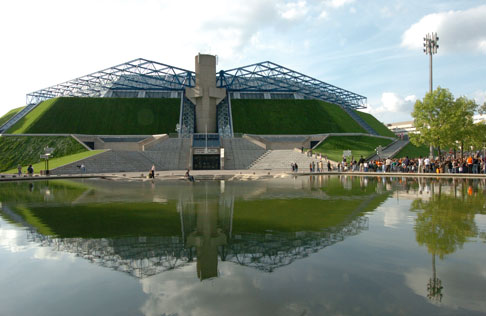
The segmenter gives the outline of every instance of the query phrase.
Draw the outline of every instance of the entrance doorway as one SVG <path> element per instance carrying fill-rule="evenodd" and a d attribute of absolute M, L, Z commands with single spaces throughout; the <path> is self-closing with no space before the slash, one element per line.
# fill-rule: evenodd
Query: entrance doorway
<path fill-rule="evenodd" d="M 218 155 L 195 155 L 197 154 L 193 155 L 193 170 L 219 170 L 220 168 L 220 156 Z"/>

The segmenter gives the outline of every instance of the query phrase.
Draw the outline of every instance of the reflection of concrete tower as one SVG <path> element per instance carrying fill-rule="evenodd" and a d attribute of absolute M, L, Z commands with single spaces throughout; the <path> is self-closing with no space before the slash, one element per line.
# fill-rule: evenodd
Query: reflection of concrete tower
<path fill-rule="evenodd" d="M 179 202 L 181 206 L 180 211 L 184 213 L 181 217 L 183 220 L 182 225 L 188 233 L 186 241 L 186 247 L 195 247 L 197 252 L 197 276 L 201 280 L 218 276 L 218 250 L 227 244 L 228 234 L 231 234 L 231 223 L 233 207 L 233 201 L 232 197 L 227 200 L 225 197 L 223 188 L 217 189 L 217 187 L 209 188 L 206 185 L 205 197 L 197 202 L 191 199 L 193 203 L 183 203 L 185 199 L 192 195 L 197 195 L 204 192 L 192 192 L 192 194 L 185 194 Z"/>
<path fill-rule="evenodd" d="M 211 55 L 199 54 L 195 58 L 196 83 L 194 88 L 186 88 L 185 94 L 190 101 L 195 104 L 196 112 L 196 133 L 217 133 L 217 104 L 223 100 L 226 94 L 226 89 L 222 88 L 216 88 L 216 56 Z"/>
<path fill-rule="evenodd" d="M 197 226 L 196 231 L 190 234 L 187 239 L 187 245 L 191 247 L 196 247 L 197 251 L 197 270 L 198 278 L 202 280 L 213 277 L 217 277 L 218 255 L 218 247 L 227 244 L 226 236 L 222 230 L 218 226 L 218 206 L 217 201 L 205 201 L 196 205 L 197 219 Z"/>

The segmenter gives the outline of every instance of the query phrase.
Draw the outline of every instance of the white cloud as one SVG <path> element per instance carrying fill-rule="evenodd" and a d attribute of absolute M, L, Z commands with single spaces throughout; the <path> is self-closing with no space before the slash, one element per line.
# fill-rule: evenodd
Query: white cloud
<path fill-rule="evenodd" d="M 281 8 L 280 14 L 284 19 L 289 20 L 295 20 L 299 19 L 303 17 L 307 14 L 308 9 L 305 1 L 299 1 L 297 2 L 293 2 L 284 4 Z"/>
<path fill-rule="evenodd" d="M 376 113 L 385 112 L 410 112 L 413 110 L 413 106 L 417 98 L 415 95 L 411 95 L 404 98 L 392 92 L 382 92 L 381 102 L 380 106 L 372 110 Z"/>
<path fill-rule="evenodd" d="M 326 2 L 326 5 L 333 8 L 338 8 L 351 3 L 355 1 L 353 0 L 331 0 Z"/>
<path fill-rule="evenodd" d="M 327 11 L 325 10 L 323 10 L 318 17 L 320 19 L 327 19 L 329 15 Z"/>
<path fill-rule="evenodd" d="M 453 11 L 443 12 L 426 15 L 418 22 L 412 25 L 402 36 L 402 46 L 414 50 L 423 47 L 423 37 L 428 33 L 437 32 L 439 37 L 439 45 L 440 51 L 449 52 L 461 52 L 468 51 L 486 54 L 486 4 L 478 7 L 460 11 Z"/>
<path fill-rule="evenodd" d="M 365 111 L 373 115 L 383 122 L 387 123 L 400 121 L 404 121 L 411 120 L 411 113 L 413 110 L 414 105 L 417 98 L 415 95 L 411 95 L 403 97 L 393 92 L 383 92 L 380 99 L 379 103 L 377 105 L 373 104 L 368 104 Z"/>

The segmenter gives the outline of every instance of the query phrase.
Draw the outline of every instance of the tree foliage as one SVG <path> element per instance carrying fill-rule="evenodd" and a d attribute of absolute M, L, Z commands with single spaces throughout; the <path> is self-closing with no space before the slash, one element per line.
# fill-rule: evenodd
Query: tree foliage
<path fill-rule="evenodd" d="M 478 107 L 474 101 L 464 97 L 454 98 L 453 94 L 447 89 L 439 87 L 432 92 L 427 93 L 423 100 L 416 100 L 412 114 L 414 121 L 414 125 L 418 133 L 410 135 L 411 142 L 415 145 L 432 145 L 438 148 L 455 148 L 465 140 L 472 141 L 472 137 L 474 127 L 473 120 L 473 116 Z"/>

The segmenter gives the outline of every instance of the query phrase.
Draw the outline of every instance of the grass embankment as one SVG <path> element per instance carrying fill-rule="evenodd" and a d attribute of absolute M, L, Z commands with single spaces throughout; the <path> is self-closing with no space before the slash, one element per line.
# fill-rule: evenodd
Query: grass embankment
<path fill-rule="evenodd" d="M 179 119 L 180 99 L 121 98 L 87 98 L 65 97 L 51 99 L 43 102 L 8 130 L 10 134 L 33 133 L 70 133 L 108 135 L 148 135 L 174 132 Z"/>
<path fill-rule="evenodd" d="M 370 114 L 358 111 L 355 111 L 361 118 L 381 136 L 396 137 L 396 135 L 383 124 L 373 116 Z"/>
<path fill-rule="evenodd" d="M 410 158 L 428 157 L 430 151 L 429 146 L 424 145 L 420 146 L 416 146 L 411 143 L 408 143 L 405 147 L 400 150 L 395 156 L 397 158 L 402 158 L 407 156 Z M 437 151 L 434 150 L 434 156 Z"/>
<path fill-rule="evenodd" d="M 336 105 L 317 100 L 258 100 L 236 99 L 232 101 L 232 112 L 234 132 L 239 133 L 262 134 L 308 134 L 331 133 L 342 133 L 349 132 L 366 133 L 357 122 L 352 119 L 346 112 Z"/>
<path fill-rule="evenodd" d="M 351 150 L 354 159 L 358 160 L 361 155 L 365 158 L 374 153 L 376 148 L 380 145 L 384 147 L 390 144 L 393 140 L 369 136 L 330 136 L 316 148 L 315 147 L 314 152 L 318 152 L 328 156 L 328 158 L 334 161 L 342 161 L 343 150 Z"/>
<path fill-rule="evenodd" d="M 49 170 L 57 168 L 67 164 L 87 158 L 105 151 L 106 150 L 94 150 L 92 151 L 87 151 L 75 154 L 64 156 L 59 158 L 55 158 L 49 159 Z M 45 169 L 45 163 L 43 159 L 41 162 L 38 162 L 32 165 L 35 174 L 41 173 L 39 172 Z M 9 174 L 17 173 L 17 168 L 13 168 L 3 172 Z M 22 165 L 22 173 L 27 173 L 27 169 L 28 165 Z"/>
<path fill-rule="evenodd" d="M 44 163 L 40 156 L 44 151 L 44 147 L 49 147 L 54 148 L 53 157 L 58 159 L 52 159 L 49 164 L 51 169 L 55 166 L 60 166 L 59 163 L 63 164 L 94 154 L 92 151 L 88 151 L 72 137 L 62 136 L 2 136 L 0 139 L 0 172 L 6 172 L 11 173 L 16 172 L 17 165 L 26 166 L 33 164 L 40 163 L 40 165 L 34 165 L 34 170 L 38 172 L 40 169 L 44 169 Z"/>
<path fill-rule="evenodd" d="M 4 124 L 11 118 L 23 109 L 25 107 L 19 107 L 11 110 L 1 117 L 0 118 L 0 126 L 2 126 Z"/>

